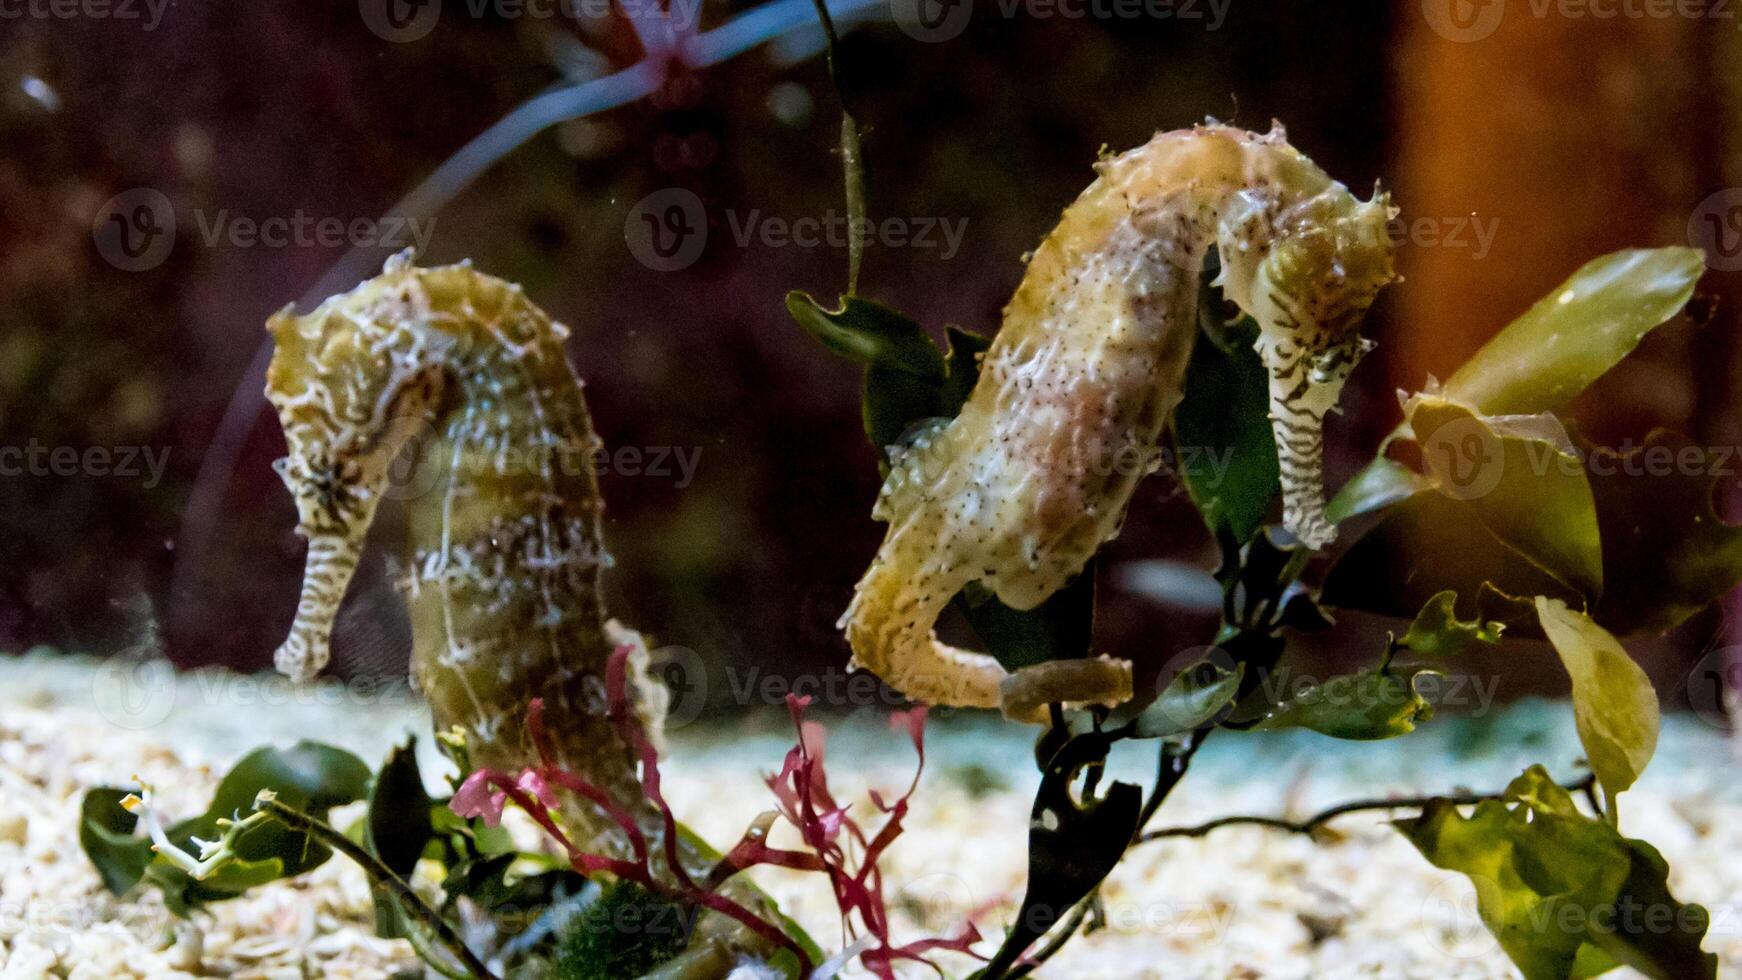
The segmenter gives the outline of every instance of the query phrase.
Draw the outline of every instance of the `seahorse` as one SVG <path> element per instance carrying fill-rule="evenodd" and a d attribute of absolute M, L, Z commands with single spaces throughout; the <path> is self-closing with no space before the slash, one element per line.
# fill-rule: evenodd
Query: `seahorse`
<path fill-rule="evenodd" d="M 1305 545 L 1320 549 L 1335 538 L 1322 491 L 1322 426 L 1351 370 L 1372 345 L 1357 329 L 1376 292 L 1394 278 L 1387 195 L 1361 202 L 1288 143 L 1280 124 L 1264 136 L 1218 124 L 1159 133 L 1141 147 L 1099 161 L 1095 178 L 1031 257 L 967 402 L 953 421 L 920 435 L 896 460 L 872 513 L 890 527 L 841 620 L 855 661 L 915 700 L 968 707 L 1005 707 L 1007 715 L 1033 718 L 1036 689 L 1058 698 L 1062 665 L 1078 666 L 1083 678 L 1073 700 L 1106 702 L 1129 696 L 1130 681 L 1102 661 L 1060 661 L 1031 677 L 1008 674 L 993 657 L 941 643 L 932 627 L 946 605 L 969 582 L 981 581 L 1013 609 L 1033 609 L 1077 574 L 1100 546 L 1117 533 L 1139 478 L 1153 466 L 1164 425 L 1181 397 L 1184 373 L 1196 335 L 1199 272 L 1212 243 L 1222 263 L 1216 286 L 1260 326 L 1256 349 L 1268 373 L 1270 418 L 1280 462 L 1283 524 Z"/>
<path fill-rule="evenodd" d="M 296 503 L 307 552 L 300 602 L 290 632 L 274 656 L 277 668 L 296 679 L 308 679 L 328 662 L 331 630 L 379 504 L 388 494 L 405 500 L 408 527 L 404 582 L 413 636 L 412 678 L 429 702 L 437 732 L 461 728 L 474 766 L 514 772 L 537 761 L 525 724 L 528 704 L 541 698 L 560 764 L 604 787 L 621 806 L 658 828 L 635 775 L 635 754 L 607 719 L 606 668 L 612 649 L 628 642 L 633 688 L 644 729 L 660 732 L 666 691 L 646 677 L 647 653 L 638 634 L 608 618 L 600 594 L 601 570 L 610 562 L 598 533 L 602 504 L 590 459 L 599 446 L 579 381 L 562 348 L 568 332 L 529 300 L 519 286 L 481 274 L 466 264 L 417 269 L 404 252 L 388 261 L 382 274 L 298 317 L 288 306 L 268 321 L 275 347 L 266 392 L 278 414 L 290 453 L 275 465 Z M 580 800 L 564 811 L 574 841 L 602 853 L 622 856 L 621 832 L 605 813 Z M 414 460 L 424 468 L 399 481 L 395 468 Z"/>

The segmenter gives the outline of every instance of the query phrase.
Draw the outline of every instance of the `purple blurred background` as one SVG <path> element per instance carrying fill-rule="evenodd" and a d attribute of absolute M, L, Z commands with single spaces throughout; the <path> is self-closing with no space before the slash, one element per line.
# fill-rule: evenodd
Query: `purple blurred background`
<path fill-rule="evenodd" d="M 156 628 L 176 664 L 265 669 L 295 606 L 301 551 L 291 503 L 269 466 L 284 444 L 249 372 L 270 313 L 302 297 L 345 252 L 345 245 L 238 243 L 235 222 L 376 218 L 474 135 L 548 85 L 633 64 L 642 48 L 625 19 L 532 16 L 495 2 L 447 2 L 426 37 L 393 44 L 369 29 L 372 0 L 263 5 L 183 0 L 127 20 L 82 1 L 71 16 L 23 13 L 0 21 L 0 446 L 146 448 L 168 460 L 161 476 L 81 473 L 0 477 L 0 651 L 44 645 L 103 654 L 136 646 Z M 1480 44 L 1444 36 L 1427 4 L 1181 1 L 1118 16 L 1110 1 L 1075 18 L 1047 6 L 979 3 L 960 35 L 924 44 L 882 15 L 845 33 L 841 69 L 866 140 L 871 217 L 941 222 L 962 230 L 959 247 L 871 245 L 861 291 L 926 323 L 992 332 L 1030 249 L 1088 180 L 1096 153 L 1211 117 L 1261 130 L 1281 118 L 1294 143 L 1361 194 L 1383 177 L 1409 215 L 1497 220 L 1490 248 L 1408 242 L 1401 260 L 1408 282 L 1388 292 L 1370 323 L 1381 352 L 1357 374 L 1333 434 L 1332 483 L 1354 470 L 1397 419 L 1393 390 L 1450 371 L 1473 346 L 1591 255 L 1624 245 L 1681 243 L 1689 208 L 1729 182 L 1735 114 L 1711 86 L 1736 46 L 1702 23 L 1537 22 L 1522 7 Z M 845 249 L 737 240 L 745 223 L 842 214 L 837 101 L 811 31 L 716 67 L 674 74 L 652 98 L 538 134 L 438 212 L 422 263 L 470 259 L 514 282 L 575 332 L 570 346 L 607 446 L 685 453 L 694 473 L 605 473 L 612 612 L 634 625 L 722 664 L 822 671 L 847 657 L 833 624 L 883 531 L 869 516 L 877 467 L 858 425 L 858 370 L 802 336 L 781 307 L 789 288 L 832 299 L 845 285 Z M 1726 307 L 1708 324 L 1655 340 L 1578 412 L 1604 438 L 1669 424 L 1732 440 L 1733 318 Z M 1160 477 L 1144 484 L 1131 520 L 1104 562 L 1098 647 L 1155 664 L 1206 640 L 1214 619 L 1118 587 L 1125 562 L 1170 557 L 1209 567 L 1214 550 L 1176 485 Z M 375 547 L 342 615 L 334 669 L 359 675 L 403 672 L 407 629 Z M 695 192 L 709 217 L 706 248 L 692 266 L 664 273 L 638 262 L 624 241 L 637 201 L 669 187 Z M 161 262 L 134 272 L 106 260 L 92 233 L 118 193 L 158 190 L 172 206 L 178 231 Z M 1644 650 L 1666 696 L 1719 628 L 1710 615 Z M 207 459 L 230 397 L 245 383 L 246 437 L 233 461 Z M 1503 697 L 1559 685 L 1552 659 L 1511 657 Z M 1323 656 L 1366 657 L 1381 623 L 1353 624 Z M 196 509 L 201 468 L 228 488 Z M 700 10 L 704 28 L 733 12 L 710 2 Z"/>

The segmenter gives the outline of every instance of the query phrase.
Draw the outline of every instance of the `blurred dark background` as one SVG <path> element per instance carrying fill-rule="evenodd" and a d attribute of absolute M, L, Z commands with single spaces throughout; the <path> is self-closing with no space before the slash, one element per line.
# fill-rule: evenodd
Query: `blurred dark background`
<path fill-rule="evenodd" d="M 291 503 L 269 467 L 284 445 L 250 371 L 269 314 L 306 293 L 346 251 L 345 244 L 241 244 L 205 230 L 237 219 L 372 219 L 513 106 L 559 81 L 629 66 L 642 50 L 626 19 L 531 16 L 497 3 L 448 2 L 425 37 L 394 43 L 369 28 L 370 0 L 268 4 L 134 0 L 134 18 L 18 5 L 0 23 L 0 446 L 143 447 L 168 457 L 162 474 L 0 477 L 0 651 L 39 645 L 107 655 L 157 635 L 176 664 L 265 669 L 295 605 L 302 552 Z M 861 291 L 940 331 L 947 322 L 990 333 L 1031 249 L 1090 178 L 1095 153 L 1211 117 L 1256 129 L 1282 119 L 1294 143 L 1360 194 L 1382 179 L 1409 219 L 1428 219 L 1399 253 L 1406 282 L 1385 292 L 1368 328 L 1381 347 L 1356 375 L 1332 434 L 1331 484 L 1354 470 L 1398 417 L 1394 392 L 1448 373 L 1485 338 L 1589 257 L 1624 246 L 1687 243 L 1690 218 L 1707 195 L 1742 184 L 1742 35 L 1728 18 L 1539 16 L 1526 4 L 1187 1 L 1135 7 L 982 3 L 955 37 L 924 44 L 884 16 L 846 25 L 840 69 L 865 137 L 872 218 L 936 219 L 965 229 L 959 248 L 871 245 Z M 677 70 L 652 98 L 541 132 L 438 212 L 423 263 L 465 259 L 515 282 L 575 332 L 570 349 L 609 447 L 678 447 L 699 461 L 692 476 L 606 473 L 613 613 L 726 667 L 818 672 L 845 663 L 835 621 L 884 530 L 869 517 L 877 466 L 858 424 L 858 370 L 801 335 L 780 304 L 789 288 L 832 298 L 845 286 L 845 249 L 736 241 L 744 221 L 842 214 L 837 102 L 812 30 L 703 71 Z M 1735 271 L 1707 274 L 1716 312 L 1704 323 L 1667 326 L 1572 411 L 1589 435 L 1612 442 L 1666 424 L 1709 441 L 1737 442 Z M 1214 619 L 1121 587 L 1127 563 L 1166 557 L 1209 567 L 1214 550 L 1176 485 L 1154 478 L 1103 565 L 1098 646 L 1152 664 L 1208 639 Z M 403 672 L 407 631 L 377 547 L 346 603 L 334 669 L 359 675 Z M 709 217 L 707 247 L 692 266 L 662 273 L 635 260 L 624 233 L 637 201 L 671 187 L 695 192 Z M 161 262 L 133 272 L 105 259 L 93 234 L 117 194 L 160 191 L 179 228 Z M 1635 645 L 1665 693 L 1720 632 L 1711 614 L 1664 640 Z M 1552 657 L 1509 657 L 1503 698 L 1564 685 Z M 234 457 L 209 458 L 227 404 L 242 385 L 244 436 Z M 1358 661 L 1386 623 L 1353 622 L 1320 655 Z M 744 8 L 705 3 L 704 29 Z"/>

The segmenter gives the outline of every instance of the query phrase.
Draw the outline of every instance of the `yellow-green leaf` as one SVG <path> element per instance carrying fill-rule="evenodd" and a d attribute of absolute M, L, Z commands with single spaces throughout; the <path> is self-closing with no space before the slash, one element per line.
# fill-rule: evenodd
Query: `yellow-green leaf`
<path fill-rule="evenodd" d="M 1423 448 L 1423 456 L 1440 492 L 1463 502 L 1500 541 L 1595 602 L 1602 592 L 1603 560 L 1596 503 L 1583 464 L 1561 424 L 1551 415 L 1489 417 L 1440 394 L 1419 394 L 1409 400 L 1405 412 Z"/>
<path fill-rule="evenodd" d="M 1451 800 L 1435 800 L 1417 818 L 1395 821 L 1395 825 L 1434 866 L 1468 875 L 1475 888 L 1479 916 L 1526 980 L 1568 980 L 1623 963 L 1656 980 L 1712 980 L 1717 958 L 1699 949 L 1710 922 L 1705 908 L 1678 903 L 1667 889 L 1667 866 L 1648 842 L 1623 837 L 1610 826 L 1580 812 L 1565 789 L 1555 784 L 1540 766 L 1533 766 L 1510 785 L 1501 799 L 1481 802 L 1465 817 Z"/>
<path fill-rule="evenodd" d="M 1432 719 L 1433 707 L 1417 688 L 1416 678 L 1423 674 L 1440 674 L 1427 668 L 1385 666 L 1373 671 L 1337 677 L 1301 688 L 1255 727 L 1262 730 L 1298 727 L 1343 740 L 1376 740 L 1392 738 L 1412 732 L 1418 723 Z"/>
<path fill-rule="evenodd" d="M 1703 253 L 1691 247 L 1623 250 L 1591 260 L 1483 346 L 1444 383 L 1444 395 L 1491 415 L 1535 413 L 1555 409 L 1572 399 L 1633 350 L 1645 335 L 1683 309 L 1704 269 Z"/>
<path fill-rule="evenodd" d="M 1480 615 L 1469 621 L 1458 619 L 1455 608 L 1457 593 L 1449 589 L 1436 594 L 1425 603 L 1400 642 L 1401 646 L 1420 654 L 1439 656 L 1453 656 L 1479 646 L 1490 646 L 1498 642 L 1505 625 L 1498 621 L 1486 620 Z"/>
<path fill-rule="evenodd" d="M 1607 809 L 1612 821 L 1615 816 L 1614 797 L 1631 786 L 1644 770 L 1655 750 L 1660 723 L 1660 711 L 1656 693 L 1644 671 L 1635 663 L 1613 636 L 1587 616 L 1558 600 L 1539 596 L 1535 603 L 1541 627 L 1556 650 L 1571 678 L 1577 730 L 1594 772 L 1609 801 Z"/>
<path fill-rule="evenodd" d="M 1441 394 L 1490 415 L 1529 414 L 1552 410 L 1571 400 L 1633 350 L 1647 333 L 1674 317 L 1687 303 L 1704 268 L 1702 253 L 1688 247 L 1624 250 L 1593 259 L 1491 339 L 1471 357 L 1445 383 Z M 1410 434 L 1405 420 L 1382 442 L 1380 455 L 1337 493 L 1329 509 L 1333 519 L 1340 520 L 1396 503 L 1414 491 L 1417 474 L 1383 456 L 1385 444 Z"/>

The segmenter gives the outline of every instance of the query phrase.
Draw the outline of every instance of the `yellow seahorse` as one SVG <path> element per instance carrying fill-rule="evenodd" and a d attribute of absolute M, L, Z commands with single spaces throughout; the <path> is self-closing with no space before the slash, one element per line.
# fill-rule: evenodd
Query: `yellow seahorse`
<path fill-rule="evenodd" d="M 413 634 L 412 675 L 430 704 L 437 731 L 462 728 L 475 766 L 514 772 L 537 761 L 524 724 L 527 705 L 539 697 L 562 764 L 599 784 L 657 830 L 634 771 L 635 756 L 606 717 L 605 672 L 610 651 L 623 642 L 637 647 L 631 662 L 644 727 L 658 735 L 664 712 L 664 688 L 647 681 L 640 636 L 608 619 L 599 595 L 601 570 L 609 561 L 599 538 L 601 499 L 589 460 L 598 445 L 579 382 L 561 347 L 567 331 L 526 298 L 520 287 L 461 265 L 417 269 L 404 254 L 389 261 L 382 274 L 298 317 L 288 307 L 268 322 L 275 345 L 266 392 L 278 412 L 289 451 L 277 468 L 295 499 L 308 552 L 297 616 L 275 658 L 279 671 L 304 680 L 328 662 L 331 629 L 379 502 L 389 492 L 406 499 L 409 529 L 406 592 Z M 578 844 L 620 857 L 620 832 L 608 816 L 581 802 L 565 812 Z M 390 479 L 389 467 L 417 456 L 428 469 L 401 483 Z"/>
<path fill-rule="evenodd" d="M 915 700 L 960 706 L 1003 707 L 1013 717 L 1034 718 L 1041 698 L 1061 699 L 1061 677 L 1075 676 L 1071 700 L 1109 702 L 1130 696 L 1129 669 L 1116 661 L 1060 662 L 1009 677 L 994 658 L 939 642 L 932 627 L 947 603 L 968 583 L 980 580 L 1013 609 L 1031 609 L 1062 587 L 1118 529 L 1137 482 L 1154 460 L 1164 425 L 1181 396 L 1184 370 L 1197 334 L 1198 271 L 1212 242 L 1222 262 L 1217 286 L 1261 327 L 1256 347 L 1269 374 L 1270 416 L 1280 459 L 1284 525 L 1309 547 L 1324 547 L 1336 533 L 1325 512 L 1321 475 L 1323 418 L 1333 409 L 1346 377 L 1371 344 L 1357 329 L 1376 292 L 1394 278 L 1387 197 L 1361 202 L 1288 143 L 1280 125 L 1264 136 L 1216 124 L 1157 134 L 1148 144 L 1097 163 L 1097 175 L 1030 259 L 969 399 L 955 420 L 918 438 L 896 462 L 873 511 L 890 529 L 841 620 L 856 662 Z"/>

